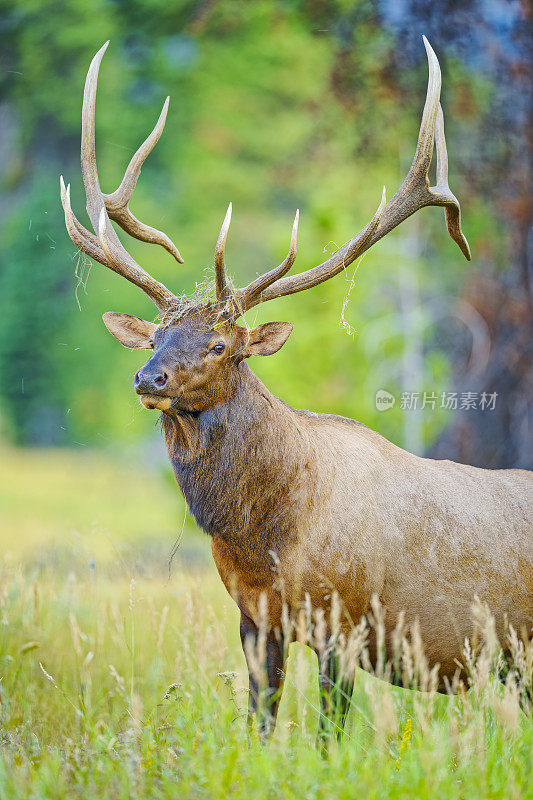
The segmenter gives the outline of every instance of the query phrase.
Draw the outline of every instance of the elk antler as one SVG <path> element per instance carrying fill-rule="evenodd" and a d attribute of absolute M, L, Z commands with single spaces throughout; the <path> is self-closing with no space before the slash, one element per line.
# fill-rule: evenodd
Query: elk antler
<path fill-rule="evenodd" d="M 215 249 L 215 281 L 217 300 L 229 306 L 228 314 L 235 318 L 259 303 L 314 287 L 336 275 L 379 240 L 415 212 L 428 205 L 444 206 L 448 231 L 469 261 L 470 254 L 469 246 L 462 232 L 460 205 L 448 186 L 448 164 L 442 110 L 440 104 L 441 75 L 438 60 L 427 39 L 423 37 L 428 59 L 429 73 L 427 93 L 414 160 L 404 181 L 394 197 L 387 203 L 384 189 L 379 207 L 368 224 L 325 262 L 294 276 L 286 276 L 296 257 L 299 211 L 295 217 L 288 254 L 283 262 L 242 289 L 234 287 L 225 272 L 224 254 L 232 208 L 230 203 Z M 83 100 L 81 160 L 87 202 L 87 211 L 96 235 L 88 231 L 73 214 L 70 201 L 70 188 L 60 178 L 61 196 L 67 230 L 72 240 L 81 251 L 123 276 L 142 289 L 162 312 L 180 303 L 169 289 L 153 278 L 130 256 L 122 245 L 110 221 L 114 220 L 133 237 L 163 246 L 177 261 L 182 262 L 179 251 L 165 234 L 137 220 L 128 207 L 144 161 L 159 139 L 164 128 L 169 102 L 167 98 L 155 128 L 132 158 L 119 187 L 111 194 L 101 193 L 97 171 L 95 152 L 95 105 L 99 66 L 109 43 L 107 42 L 93 58 L 87 75 Z M 437 184 L 431 188 L 427 177 L 435 144 L 437 153 Z"/>
<path fill-rule="evenodd" d="M 469 246 L 462 232 L 460 205 L 448 186 L 448 165 L 442 109 L 440 105 L 441 74 L 438 60 L 428 40 L 423 36 L 429 67 L 428 87 L 414 160 L 404 181 L 394 197 L 387 203 L 384 188 L 380 205 L 370 222 L 354 237 L 325 262 L 294 276 L 283 277 L 290 268 L 296 256 L 296 236 L 298 217 L 297 212 L 293 228 L 289 254 L 281 265 L 260 277 L 242 289 L 236 289 L 225 275 L 224 260 L 224 247 L 228 231 L 231 213 L 231 204 L 226 216 L 217 245 L 215 258 L 217 298 L 222 301 L 230 299 L 234 314 L 238 316 L 259 303 L 311 288 L 335 276 L 389 232 L 414 213 L 425 206 L 444 206 L 446 222 L 449 234 L 458 245 L 467 260 L 471 259 Z M 435 142 L 437 155 L 437 183 L 434 187 L 429 186 L 428 174 Z"/>
<path fill-rule="evenodd" d="M 92 258 L 123 276 L 143 290 L 162 312 L 177 303 L 177 298 L 169 289 L 149 275 L 128 253 L 122 245 L 110 221 L 114 220 L 130 235 L 140 240 L 161 245 L 179 262 L 183 263 L 180 253 L 166 234 L 137 220 L 128 207 L 144 161 L 159 139 L 165 124 L 169 101 L 167 97 L 157 123 L 153 130 L 131 159 L 120 186 L 110 195 L 101 192 L 97 171 L 95 149 L 95 108 L 98 74 L 101 61 L 109 43 L 105 43 L 93 58 L 87 74 L 83 100 L 81 150 L 81 163 L 87 202 L 87 211 L 96 236 L 86 229 L 73 214 L 70 201 L 70 185 L 65 187 L 62 175 L 60 179 L 61 196 L 67 230 L 75 245 Z"/>

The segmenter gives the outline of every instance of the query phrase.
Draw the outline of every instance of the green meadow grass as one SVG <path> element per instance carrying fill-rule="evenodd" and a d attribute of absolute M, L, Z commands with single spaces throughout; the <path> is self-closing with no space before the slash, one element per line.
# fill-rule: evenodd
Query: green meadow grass
<path fill-rule="evenodd" d="M 9 798 L 423 798 L 533 798 L 532 767 L 533 725 L 519 709 L 514 689 L 480 679 L 464 697 L 452 699 L 396 689 L 359 670 L 345 735 L 341 741 L 331 740 L 326 755 L 315 743 L 320 705 L 315 654 L 299 643 L 291 646 L 279 718 L 273 738 L 266 746 L 246 725 L 246 674 L 238 636 L 238 614 L 217 576 L 206 539 L 184 517 L 184 506 L 165 473 L 133 466 L 107 456 L 90 453 L 3 450 L 0 465 L 0 542 L 3 553 L 0 575 L 0 799 Z M 169 577 L 169 552 L 183 528 L 183 537 Z"/>

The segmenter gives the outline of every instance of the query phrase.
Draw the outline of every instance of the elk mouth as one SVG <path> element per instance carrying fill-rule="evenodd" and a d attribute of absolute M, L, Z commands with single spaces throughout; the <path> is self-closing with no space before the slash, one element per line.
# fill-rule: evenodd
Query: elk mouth
<path fill-rule="evenodd" d="M 151 410 L 157 409 L 163 411 L 168 410 L 172 403 L 173 398 L 154 395 L 146 394 L 140 395 L 140 402 L 146 409 Z"/>
<path fill-rule="evenodd" d="M 144 394 L 140 395 L 140 403 L 148 410 L 153 410 L 168 411 L 176 401 L 177 401 L 182 397 L 184 390 L 182 386 L 176 396 L 170 396 L 151 394 Z"/>

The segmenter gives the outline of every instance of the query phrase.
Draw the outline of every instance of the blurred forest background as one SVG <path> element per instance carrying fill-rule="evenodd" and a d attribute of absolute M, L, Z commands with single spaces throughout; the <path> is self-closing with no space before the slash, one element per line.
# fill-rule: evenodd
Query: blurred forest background
<path fill-rule="evenodd" d="M 376 246 L 361 262 L 350 290 L 354 269 L 313 290 L 269 304 L 248 320 L 288 319 L 296 323 L 292 338 L 277 356 L 250 364 L 271 389 L 292 405 L 355 417 L 409 450 L 491 467 L 533 467 L 532 222 L 532 10 L 526 0 L 448 0 L 438 3 L 415 0 L 92 0 L 2 0 L 0 7 L 0 442 L 19 445 L 105 448 L 126 452 L 159 438 L 154 415 L 142 411 L 132 389 L 132 375 L 145 356 L 122 349 L 103 327 L 100 314 L 108 309 L 151 317 L 154 310 L 141 292 L 111 272 L 80 257 L 66 233 L 59 197 L 59 174 L 72 184 L 73 210 L 87 226 L 79 158 L 80 117 L 84 78 L 93 54 L 108 38 L 112 41 L 102 64 L 97 107 L 97 153 L 103 191 L 115 189 L 131 155 L 153 126 L 167 94 L 172 97 L 165 133 L 144 167 L 131 208 L 141 219 L 169 233 L 186 260 L 178 266 L 163 250 L 132 240 L 126 242 L 135 259 L 176 291 L 188 293 L 211 273 L 214 244 L 229 200 L 235 207 L 226 258 L 236 280 L 242 283 L 280 261 L 287 249 L 294 210 L 301 208 L 299 252 L 294 271 L 317 264 L 368 222 L 378 204 L 383 183 L 390 198 L 407 172 L 414 150 L 427 81 L 427 65 L 421 34 L 426 33 L 441 62 L 451 189 L 460 199 L 474 260 L 468 264 L 448 236 L 440 209 L 425 209 Z M 498 392 L 495 411 L 426 408 L 416 412 L 400 408 L 403 392 Z M 382 388 L 396 395 L 394 409 L 377 411 L 374 393 Z"/>

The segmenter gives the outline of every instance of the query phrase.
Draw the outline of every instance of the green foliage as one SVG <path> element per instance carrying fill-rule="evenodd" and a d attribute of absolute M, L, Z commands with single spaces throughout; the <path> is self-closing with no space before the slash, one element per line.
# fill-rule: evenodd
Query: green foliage
<path fill-rule="evenodd" d="M 13 429 L 22 440 L 48 444 L 67 439 L 61 433 L 65 430 L 62 394 L 62 347 L 67 346 L 62 340 L 73 281 L 66 264 L 69 250 L 62 237 L 58 237 L 62 217 L 52 194 L 48 176 L 37 176 L 33 190 L 19 205 L 17 211 L 6 222 L 0 246 L 0 258 L 4 265 L 0 275 L 0 384 L 2 388 L 2 404 Z"/>

